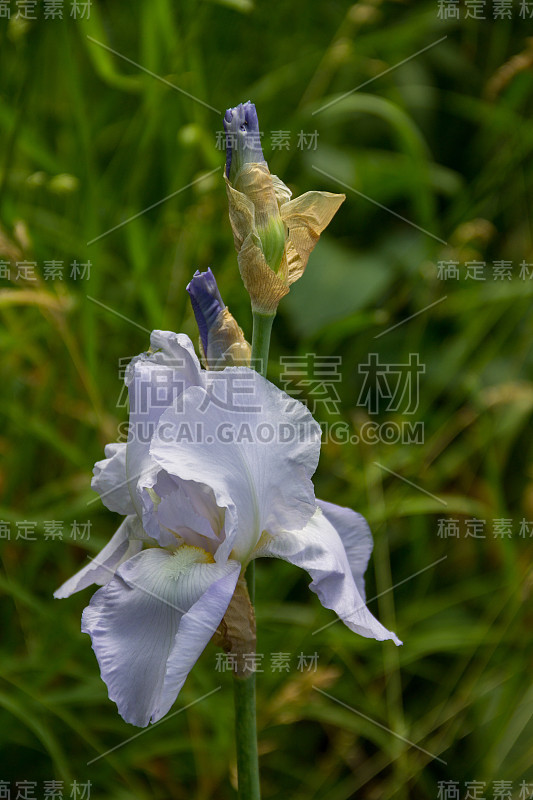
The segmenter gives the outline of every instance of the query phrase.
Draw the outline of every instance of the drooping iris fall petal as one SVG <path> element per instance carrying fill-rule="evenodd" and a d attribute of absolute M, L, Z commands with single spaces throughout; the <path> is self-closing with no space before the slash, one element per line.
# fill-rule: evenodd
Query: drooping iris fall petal
<path fill-rule="evenodd" d="M 128 722 L 140 726 L 157 721 L 168 711 L 175 700 L 190 670 L 215 632 L 231 600 L 241 567 L 234 561 L 223 564 L 210 563 L 206 553 L 186 545 L 177 549 L 175 553 L 154 549 L 139 553 L 121 566 L 111 581 L 94 595 L 82 618 L 82 631 L 90 634 L 103 679 L 108 687 L 110 699 L 116 703 L 120 714 Z"/>

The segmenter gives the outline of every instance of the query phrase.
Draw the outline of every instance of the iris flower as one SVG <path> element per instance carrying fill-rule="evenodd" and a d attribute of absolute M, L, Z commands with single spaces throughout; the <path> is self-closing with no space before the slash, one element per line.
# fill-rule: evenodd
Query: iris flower
<path fill-rule="evenodd" d="M 304 405 L 294 400 L 257 373 L 245 367 L 229 367 L 218 372 L 202 370 L 188 336 L 154 330 L 149 351 L 133 359 L 125 375 L 130 397 L 129 441 L 107 445 L 104 459 L 95 465 L 92 485 L 108 508 L 126 517 L 110 541 L 94 559 L 54 593 L 62 599 L 92 584 L 100 585 L 82 616 L 82 631 L 88 633 L 110 696 L 125 721 L 141 727 L 161 719 L 170 709 L 195 662 L 220 626 L 241 575 L 252 558 L 267 557 L 282 559 L 306 570 L 312 579 L 310 586 L 325 607 L 334 611 L 353 632 L 380 640 L 400 641 L 377 621 L 364 605 L 364 574 L 372 548 L 372 537 L 364 519 L 352 510 L 316 500 L 311 479 L 319 460 L 320 428 Z"/>

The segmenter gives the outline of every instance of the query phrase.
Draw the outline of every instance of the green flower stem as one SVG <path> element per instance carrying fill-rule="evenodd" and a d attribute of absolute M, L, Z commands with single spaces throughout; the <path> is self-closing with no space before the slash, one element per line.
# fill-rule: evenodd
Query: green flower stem
<path fill-rule="evenodd" d="M 253 326 L 251 356 L 251 366 L 264 377 L 266 377 L 268 365 L 268 359 L 271 331 L 275 315 L 265 315 L 257 312 L 253 312 Z M 252 560 L 248 567 L 247 574 L 248 586 L 251 602 L 254 603 L 255 599 L 255 562 Z"/>
<path fill-rule="evenodd" d="M 238 794 L 239 800 L 261 800 L 260 788 L 257 743 L 255 688 L 255 675 L 253 671 L 249 677 L 243 678 L 234 675 L 235 730 L 236 742 L 238 777 Z"/>
<path fill-rule="evenodd" d="M 234 675 L 235 728 L 238 775 L 238 792 L 239 800 L 260 800 L 260 790 L 257 737 L 255 683 L 255 672 L 251 672 L 249 676 L 244 678 Z M 275 315 L 265 315 L 253 312 L 253 326 L 251 364 L 261 375 L 266 377 L 271 330 Z M 252 560 L 247 569 L 248 587 L 252 605 L 255 597 L 255 564 Z"/>
<path fill-rule="evenodd" d="M 264 377 L 266 377 L 268 365 L 268 360 L 271 331 L 275 315 L 265 315 L 257 312 L 253 312 L 253 326 L 251 356 L 251 366 Z M 255 562 L 252 560 L 248 567 L 247 574 L 249 592 L 252 605 L 255 600 Z"/>
<path fill-rule="evenodd" d="M 275 315 L 265 315 L 257 312 L 253 312 L 253 327 L 251 357 L 251 366 L 264 377 L 266 377 L 268 362 L 268 358 L 271 330 Z"/>

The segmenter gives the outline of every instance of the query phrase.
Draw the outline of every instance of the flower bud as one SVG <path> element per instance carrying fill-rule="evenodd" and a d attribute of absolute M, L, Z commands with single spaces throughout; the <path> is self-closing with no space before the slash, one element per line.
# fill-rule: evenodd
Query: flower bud
<path fill-rule="evenodd" d="M 200 335 L 200 347 L 204 366 L 209 369 L 220 370 L 227 366 L 249 366 L 251 353 L 250 346 L 246 341 L 243 332 L 223 302 L 213 273 L 210 268 L 205 273 L 196 272 L 187 287 Z"/>
<path fill-rule="evenodd" d="M 263 155 L 261 146 L 259 126 L 255 105 L 248 102 L 227 110 L 223 122 L 226 135 L 226 173 L 229 179 L 233 181 L 245 163 L 266 163 Z"/>
<path fill-rule="evenodd" d="M 276 176 L 271 174 L 262 153 L 257 115 L 254 104 L 247 102 L 227 111 L 224 120 L 227 151 L 225 178 L 229 204 L 229 213 L 241 275 L 251 298 L 253 312 L 265 315 L 274 315 L 280 300 L 289 290 L 290 285 L 303 275 L 310 254 L 322 232 L 329 223 L 345 198 L 345 194 L 335 194 L 327 192 L 309 192 L 291 201 L 290 189 Z"/>

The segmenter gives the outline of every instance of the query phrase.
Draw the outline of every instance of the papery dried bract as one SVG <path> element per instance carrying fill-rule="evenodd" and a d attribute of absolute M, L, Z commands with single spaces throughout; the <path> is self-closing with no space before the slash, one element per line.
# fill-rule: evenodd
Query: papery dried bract
<path fill-rule="evenodd" d="M 310 254 L 322 232 L 329 223 L 345 198 L 344 194 L 316 191 L 311 191 L 291 201 L 291 192 L 279 177 L 271 174 L 265 161 L 256 162 L 246 161 L 237 172 L 233 167 L 230 175 L 224 174 L 229 206 L 229 215 L 242 279 L 251 298 L 253 312 L 273 316 L 280 301 L 288 292 L 291 284 L 303 275 Z"/>
<path fill-rule="evenodd" d="M 245 677 L 250 674 L 251 666 L 247 657 L 256 652 L 256 626 L 255 613 L 249 595 L 246 579 L 242 575 L 238 581 L 231 601 L 216 634 L 213 638 L 214 643 L 233 657 L 233 671 L 239 677 Z"/>
<path fill-rule="evenodd" d="M 219 370 L 229 366 L 249 366 L 251 358 L 251 346 L 246 340 L 243 332 L 226 306 L 219 314 L 209 332 L 207 352 L 205 356 L 205 364 L 208 369 Z"/>
<path fill-rule="evenodd" d="M 288 280 L 289 286 L 301 277 L 307 265 L 309 256 L 319 239 L 322 232 L 330 222 L 344 200 L 346 195 L 330 193 L 323 191 L 311 191 L 281 205 L 280 210 L 283 221 L 288 230 L 286 251 L 288 266 Z"/>

